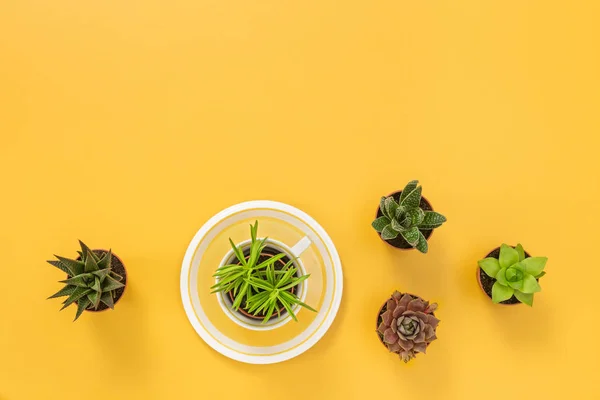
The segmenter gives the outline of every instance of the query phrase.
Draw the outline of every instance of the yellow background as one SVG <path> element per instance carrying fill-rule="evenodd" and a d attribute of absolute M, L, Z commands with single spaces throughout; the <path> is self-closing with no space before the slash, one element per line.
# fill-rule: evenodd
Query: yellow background
<path fill-rule="evenodd" d="M 599 1 L 505 0 L 276 1 L 190 0 L 158 1 L 5 0 L 0 2 L 0 171 L 2 194 L 0 213 L 0 399 L 223 399 L 227 398 L 348 399 L 600 399 L 597 241 L 600 218 L 599 156 L 600 98 Z M 345 292 L 339 315 L 325 337 L 307 353 L 281 365 L 254 366 L 233 362 L 210 349 L 193 330 L 184 313 L 179 294 L 179 274 L 184 251 L 195 232 L 210 216 L 227 206 L 249 199 L 273 199 L 296 205 L 317 219 L 329 232 L 343 258 Z M 127 263 L 129 287 L 115 311 L 85 316 L 73 324 L 74 309 L 58 313 L 60 301 L 44 299 L 58 289 L 61 273 L 44 262 L 54 254 L 75 255 L 78 237 L 94 247 L 111 247 Z M 421 179 L 425 195 L 449 221 L 432 236 L 429 255 L 389 250 L 369 226 L 381 195 L 399 189 L 411 178 Z M 475 282 L 475 262 L 499 243 L 521 241 L 530 253 L 550 257 L 534 308 L 493 306 Z M 395 287 L 440 303 L 438 341 L 412 364 L 405 365 L 384 350 L 374 334 L 375 313 Z"/>

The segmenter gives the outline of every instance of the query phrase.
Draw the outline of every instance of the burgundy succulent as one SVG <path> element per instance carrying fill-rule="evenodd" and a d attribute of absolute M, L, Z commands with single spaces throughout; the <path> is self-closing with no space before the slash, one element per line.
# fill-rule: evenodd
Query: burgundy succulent
<path fill-rule="evenodd" d="M 395 291 L 391 297 L 382 308 L 378 321 L 379 326 L 377 330 L 380 338 L 390 351 L 399 354 L 403 361 L 407 362 L 416 356 L 416 353 L 425 353 L 427 346 L 436 338 L 436 329 L 439 321 L 432 313 L 438 308 L 436 303 L 430 304 L 419 297 Z"/>

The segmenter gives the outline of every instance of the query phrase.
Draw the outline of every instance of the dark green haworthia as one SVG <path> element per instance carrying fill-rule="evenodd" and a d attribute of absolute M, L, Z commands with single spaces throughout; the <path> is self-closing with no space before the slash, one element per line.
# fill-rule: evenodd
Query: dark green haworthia
<path fill-rule="evenodd" d="M 75 320 L 87 309 L 97 309 L 101 302 L 114 309 L 115 291 L 120 288 L 124 287 L 123 278 L 112 270 L 112 251 L 108 251 L 101 258 L 80 241 L 81 250 L 79 254 L 81 259 L 76 260 L 55 256 L 58 259 L 47 262 L 56 267 L 67 274 L 68 278 L 59 282 L 66 284 L 63 288 L 48 298 L 67 297 L 61 310 L 74 303 L 77 305 Z"/>
<path fill-rule="evenodd" d="M 381 238 L 385 240 L 391 240 L 396 238 L 400 235 L 405 241 L 418 250 L 423 253 L 427 253 L 428 249 L 427 241 L 421 231 L 433 229 L 437 228 L 447 221 L 443 215 L 433 211 L 424 211 L 420 206 L 422 187 L 418 185 L 418 180 L 413 180 L 406 185 L 401 194 L 398 203 L 393 196 L 386 197 L 382 197 L 380 201 L 380 210 L 382 215 L 373 221 L 372 225 L 375 230 L 381 234 Z"/>

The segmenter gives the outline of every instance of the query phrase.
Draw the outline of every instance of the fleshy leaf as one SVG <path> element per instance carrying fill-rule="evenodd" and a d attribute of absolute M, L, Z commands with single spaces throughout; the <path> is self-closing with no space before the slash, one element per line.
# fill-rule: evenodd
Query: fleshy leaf
<path fill-rule="evenodd" d="M 87 307 L 89 306 L 90 302 L 88 298 L 86 297 L 77 302 L 79 303 L 76 305 L 78 306 L 75 318 L 74 317 L 74 321 L 76 321 Z"/>
<path fill-rule="evenodd" d="M 545 267 L 547 261 L 547 257 L 531 257 L 522 261 L 521 263 L 523 266 L 524 271 L 534 276 L 538 276 L 542 272 Z"/>
<path fill-rule="evenodd" d="M 388 225 L 382 230 L 381 235 L 382 239 L 385 240 L 389 240 L 394 239 L 398 236 L 398 232 L 394 230 L 391 226 L 392 225 Z"/>
<path fill-rule="evenodd" d="M 87 262 L 88 257 L 89 257 L 93 258 L 97 263 L 98 259 L 94 252 L 87 246 L 87 245 L 80 240 L 79 239 L 80 247 L 85 259 Z"/>
<path fill-rule="evenodd" d="M 420 204 L 422 187 L 418 186 L 413 190 L 402 200 L 401 205 L 408 208 L 414 208 L 419 207 Z"/>
<path fill-rule="evenodd" d="M 424 213 L 424 217 L 422 221 L 418 226 L 422 229 L 432 229 L 436 228 L 440 226 L 445 222 L 446 222 L 446 218 L 441 214 L 434 211 L 427 211 Z"/>
<path fill-rule="evenodd" d="M 60 262 L 67 268 L 71 271 L 72 271 L 72 274 L 68 274 L 71 276 L 75 276 L 80 274 L 84 272 L 84 265 L 82 262 L 70 259 L 55 255 Z"/>
<path fill-rule="evenodd" d="M 418 250 L 422 253 L 427 253 L 428 251 L 428 244 L 427 240 L 421 231 L 419 231 L 419 240 L 415 248 Z"/>
<path fill-rule="evenodd" d="M 517 251 L 511 247 L 503 243 L 500 250 L 499 263 L 502 268 L 507 268 L 519 262 L 519 256 Z"/>
<path fill-rule="evenodd" d="M 58 282 L 63 283 L 70 285 L 87 288 L 88 287 L 92 284 L 93 275 L 91 274 L 83 274 L 64 280 Z"/>
<path fill-rule="evenodd" d="M 495 278 L 500 284 L 504 286 L 508 286 L 508 282 L 506 278 L 506 274 L 507 268 L 501 268 L 496 275 Z"/>
<path fill-rule="evenodd" d="M 514 294 L 517 299 L 522 303 L 532 306 L 533 304 L 533 293 L 524 293 L 518 290 L 515 290 Z"/>
<path fill-rule="evenodd" d="M 385 207 L 385 203 L 386 197 L 384 196 L 382 196 L 380 200 L 380 210 L 383 216 L 386 216 L 390 217 L 387 215 L 387 211 Z"/>
<path fill-rule="evenodd" d="M 99 270 L 99 268 L 96 261 L 94 257 L 89 257 L 89 255 L 86 259 L 84 271 L 88 273 Z"/>
<path fill-rule="evenodd" d="M 418 185 L 418 180 L 412 180 L 406 185 L 402 191 L 399 202 L 401 205 L 403 201 Z"/>
<path fill-rule="evenodd" d="M 48 299 L 66 296 L 70 296 L 75 290 L 78 286 L 67 285 L 57 292 L 48 298 Z"/>
<path fill-rule="evenodd" d="M 108 269 L 101 269 L 97 271 L 93 271 L 92 274 L 99 278 L 101 283 L 103 282 L 106 277 L 107 276 L 108 276 L 111 271 L 111 270 L 107 268 Z"/>
<path fill-rule="evenodd" d="M 114 309 L 114 300 L 112 294 L 112 292 L 105 292 L 101 294 L 100 301 L 110 308 L 113 309 Z"/>
<path fill-rule="evenodd" d="M 395 219 L 394 218 L 391 222 L 391 226 L 395 231 L 402 232 L 406 230 L 406 228 Z"/>
<path fill-rule="evenodd" d="M 492 301 L 495 303 L 499 303 L 506 300 L 510 299 L 514 293 L 514 289 L 508 286 L 504 286 L 498 282 L 495 282 L 492 288 Z"/>
<path fill-rule="evenodd" d="M 109 250 L 104 256 L 97 264 L 99 269 L 107 269 L 111 268 L 112 260 L 112 252 L 109 248 Z"/>
<path fill-rule="evenodd" d="M 525 258 L 525 254 L 523 246 L 519 243 L 520 244 L 517 244 L 516 248 L 515 248 L 519 256 L 519 261 L 523 261 Z"/>
<path fill-rule="evenodd" d="M 498 259 L 491 257 L 489 257 L 482 260 L 478 261 L 478 264 L 481 269 L 490 277 L 495 278 L 501 268 Z"/>
<path fill-rule="evenodd" d="M 48 263 L 54 266 L 67 274 L 67 275 L 72 276 L 76 275 L 75 273 L 66 266 L 64 265 L 59 261 L 53 260 L 49 260 Z"/>
<path fill-rule="evenodd" d="M 107 276 L 102 285 L 102 292 L 109 291 L 111 291 L 125 286 L 125 285 L 109 276 Z"/>
<path fill-rule="evenodd" d="M 533 293 L 541 291 L 541 288 L 535 277 L 531 275 L 526 273 L 523 279 L 523 285 L 522 289 L 519 290 L 523 292 L 524 293 Z"/>
<path fill-rule="evenodd" d="M 402 232 L 401 233 L 402 236 L 410 245 L 414 247 L 418 244 L 419 240 L 419 231 L 417 227 L 414 227 L 409 230 Z"/>
<path fill-rule="evenodd" d="M 372 223 L 373 228 L 378 232 L 382 232 L 382 231 L 385 227 L 391 223 L 391 221 L 388 217 L 384 215 L 374 220 Z"/>
<path fill-rule="evenodd" d="M 418 208 L 412 208 L 408 210 L 406 212 L 409 217 L 411 221 L 411 226 L 418 226 L 423 222 L 425 215 L 424 211 L 421 209 L 417 207 Z"/>
<path fill-rule="evenodd" d="M 396 211 L 398 207 L 398 204 L 395 199 L 391 196 L 385 200 L 385 207 L 387 211 L 386 215 L 392 220 L 395 216 Z"/>
<path fill-rule="evenodd" d="M 92 291 L 88 288 L 79 287 L 74 290 L 74 291 L 66 300 L 63 304 L 63 306 L 61 310 L 65 308 L 74 302 L 85 296 Z"/>

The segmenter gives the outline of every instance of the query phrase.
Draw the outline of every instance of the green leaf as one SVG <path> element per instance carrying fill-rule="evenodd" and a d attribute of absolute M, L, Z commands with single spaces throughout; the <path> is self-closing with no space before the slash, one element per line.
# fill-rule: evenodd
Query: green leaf
<path fill-rule="evenodd" d="M 547 257 L 531 257 L 523 260 L 521 263 L 523 266 L 524 271 L 534 276 L 537 276 L 542 273 L 548 259 Z"/>
<path fill-rule="evenodd" d="M 524 293 L 518 290 L 515 290 L 514 294 L 517 299 L 522 303 L 532 306 L 533 304 L 533 294 L 531 293 Z"/>
<path fill-rule="evenodd" d="M 65 301 L 61 310 L 65 308 L 74 302 L 85 296 L 92 291 L 89 288 L 77 287 L 73 292 Z"/>
<path fill-rule="evenodd" d="M 508 286 L 508 282 L 506 278 L 506 274 L 507 268 L 501 268 L 498 272 L 495 278 L 500 284 L 504 286 Z"/>
<path fill-rule="evenodd" d="M 238 310 L 244 297 L 246 297 L 246 291 L 249 284 L 246 280 L 241 286 L 239 295 L 236 296 L 232 306 L 234 310 Z"/>
<path fill-rule="evenodd" d="M 499 303 L 506 300 L 510 299 L 514 293 L 514 289 L 508 286 L 504 286 L 497 281 L 494 284 L 492 288 L 492 301 L 495 303 Z"/>
<path fill-rule="evenodd" d="M 281 290 L 285 290 L 290 289 L 295 286 L 302 282 L 310 277 L 310 274 L 307 274 L 295 279 L 290 283 L 284 286 L 279 288 Z"/>
<path fill-rule="evenodd" d="M 423 221 L 425 216 L 425 214 L 423 210 L 419 208 L 412 208 L 408 210 L 407 209 L 406 213 L 410 219 L 410 225 L 416 227 L 420 225 Z"/>
<path fill-rule="evenodd" d="M 415 248 L 424 254 L 428 252 L 428 244 L 427 240 L 421 231 L 419 231 L 419 240 Z"/>
<path fill-rule="evenodd" d="M 499 263 L 502 268 L 507 268 L 519 262 L 519 256 L 517 251 L 511 247 L 503 243 L 500 250 Z"/>
<path fill-rule="evenodd" d="M 51 260 L 50 260 L 46 262 L 54 266 L 64 272 L 68 275 L 70 276 L 74 276 L 75 275 L 73 271 L 68 268 L 59 261 Z"/>
<path fill-rule="evenodd" d="M 48 298 L 48 299 L 66 296 L 70 296 L 75 290 L 78 286 L 67 285 L 57 292 Z"/>
<path fill-rule="evenodd" d="M 516 290 L 521 290 L 523 286 L 523 280 L 510 281 L 509 279 L 508 283 L 510 287 Z"/>
<path fill-rule="evenodd" d="M 265 267 L 271 263 L 273 263 L 285 257 L 285 253 L 281 253 L 277 255 L 272 257 L 258 265 L 253 268 L 256 269 L 261 269 Z"/>
<path fill-rule="evenodd" d="M 95 257 L 87 257 L 85 263 L 84 271 L 88 273 L 99 270 L 98 264 L 94 258 Z"/>
<path fill-rule="evenodd" d="M 276 302 L 272 302 L 268 309 L 262 322 L 263 324 L 267 322 L 268 322 L 272 315 L 276 304 Z"/>
<path fill-rule="evenodd" d="M 80 274 L 84 272 L 84 263 L 79 261 L 74 260 L 55 255 L 55 256 L 60 262 L 64 266 L 73 273 L 69 273 L 70 276 L 75 276 Z"/>
<path fill-rule="evenodd" d="M 402 232 L 401 233 L 402 236 L 410 245 L 414 247 L 418 244 L 419 240 L 419 231 L 417 227 L 414 227 L 409 230 Z"/>
<path fill-rule="evenodd" d="M 90 303 L 94 309 L 97 309 L 97 307 L 100 301 L 101 295 L 99 292 L 95 291 L 90 291 L 92 292 L 88 293 L 87 297 L 90 301 Z"/>
<path fill-rule="evenodd" d="M 292 318 L 293 320 L 297 322 L 298 320 L 292 309 L 289 304 L 286 303 L 288 302 L 282 301 L 282 304 Z"/>
<path fill-rule="evenodd" d="M 268 291 L 272 290 L 273 286 L 271 285 L 266 281 L 262 279 L 254 277 L 249 277 L 251 278 L 246 278 L 245 281 L 246 281 L 255 288 L 258 289 L 262 289 Z"/>
<path fill-rule="evenodd" d="M 110 308 L 113 309 L 114 309 L 114 301 L 113 297 L 112 292 L 105 292 L 101 294 L 100 301 Z"/>
<path fill-rule="evenodd" d="M 423 221 L 418 225 L 422 229 L 432 229 L 436 228 L 440 226 L 445 222 L 446 222 L 446 218 L 441 214 L 434 211 L 425 211 Z"/>
<path fill-rule="evenodd" d="M 478 261 L 478 264 L 481 269 L 490 277 L 495 278 L 501 268 L 498 259 L 491 257 L 489 257 L 482 260 Z"/>
<path fill-rule="evenodd" d="M 418 180 L 412 180 L 405 186 L 401 193 L 400 200 L 399 198 L 399 203 L 402 204 L 404 199 L 416 188 L 418 184 Z"/>
<path fill-rule="evenodd" d="M 225 277 L 210 288 L 214 289 L 218 287 L 224 286 L 230 282 L 231 282 L 241 277 L 247 273 L 244 271 L 241 271 L 234 273 Z"/>
<path fill-rule="evenodd" d="M 300 300 L 297 296 L 285 291 L 286 292 L 281 292 L 282 297 L 287 300 L 290 304 L 297 304 L 305 308 L 314 312 L 318 312 L 316 310 L 304 303 L 300 301 Z"/>
<path fill-rule="evenodd" d="M 391 222 L 391 226 L 394 231 L 402 232 L 406 230 L 406 228 L 402 225 L 395 219 L 394 218 Z"/>
<path fill-rule="evenodd" d="M 92 272 L 93 275 L 97 277 L 100 281 L 102 283 L 106 277 L 107 276 L 108 276 L 111 270 L 107 268 L 106 269 L 102 269 L 95 271 Z"/>
<path fill-rule="evenodd" d="M 70 285 L 73 285 L 79 287 L 88 288 L 93 282 L 94 275 L 90 274 L 83 274 L 64 280 L 58 282 L 63 283 Z"/>
<path fill-rule="evenodd" d="M 112 252 L 109 248 L 109 250 L 104 256 L 97 264 L 99 269 L 109 269 L 111 268 L 112 260 Z"/>
<path fill-rule="evenodd" d="M 94 261 L 98 262 L 98 258 L 94 252 L 85 244 L 80 240 L 79 241 L 82 252 L 84 256 L 82 259 L 85 259 L 86 262 L 89 256 L 94 259 Z"/>
<path fill-rule="evenodd" d="M 108 275 L 102 284 L 102 292 L 111 291 L 125 286 L 125 285 L 109 276 Z"/>
<path fill-rule="evenodd" d="M 396 211 L 398 207 L 398 204 L 395 199 L 391 196 L 385 200 L 385 207 L 387 212 L 385 215 L 389 217 L 387 218 L 394 219 Z"/>
<path fill-rule="evenodd" d="M 386 198 L 384 195 L 380 200 L 380 205 L 379 207 L 381 212 L 383 216 L 387 216 L 387 211 L 385 207 L 385 202 Z"/>
<path fill-rule="evenodd" d="M 394 239 L 398 236 L 399 232 L 395 231 L 390 224 L 382 230 L 381 234 L 381 238 L 384 240 L 389 240 Z"/>
<path fill-rule="evenodd" d="M 386 216 L 381 216 L 373 221 L 372 223 L 372 227 L 378 232 L 382 232 L 382 231 L 385 227 L 386 226 L 391 223 L 391 220 Z"/>
<path fill-rule="evenodd" d="M 403 219 L 405 218 L 404 214 L 406 211 L 405 207 L 399 205 L 397 209 L 396 210 L 395 219 L 399 221 L 405 220 Z"/>
<path fill-rule="evenodd" d="M 538 279 L 544 276 L 546 273 L 545 271 L 542 271 L 539 275 L 535 276 L 536 278 L 537 279 Z"/>
<path fill-rule="evenodd" d="M 229 241 L 232 248 L 236 257 L 240 263 L 244 266 L 248 265 L 242 251 L 234 244 L 231 238 L 229 238 Z"/>
<path fill-rule="evenodd" d="M 541 291 L 541 288 L 535 277 L 527 273 L 526 273 L 523 279 L 523 285 L 522 289 L 519 289 L 524 293 L 533 293 Z"/>
<path fill-rule="evenodd" d="M 520 243 L 516 245 L 516 250 L 519 255 L 519 261 L 523 261 L 525 258 L 525 252 L 523 247 Z"/>
<path fill-rule="evenodd" d="M 407 208 L 407 209 L 411 208 L 415 208 L 419 207 L 420 204 L 422 187 L 418 186 L 413 190 L 402 200 L 401 205 Z"/>
<path fill-rule="evenodd" d="M 86 297 L 85 297 L 78 302 L 78 306 L 76 314 L 74 319 L 73 322 L 77 320 L 83 312 L 89 306 L 90 302 L 88 298 Z"/>

